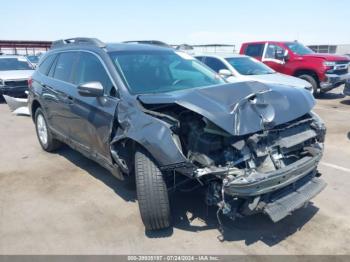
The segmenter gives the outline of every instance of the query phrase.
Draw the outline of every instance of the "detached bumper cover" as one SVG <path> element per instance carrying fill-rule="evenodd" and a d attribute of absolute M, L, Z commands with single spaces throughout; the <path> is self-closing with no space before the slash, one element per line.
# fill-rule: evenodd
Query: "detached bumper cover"
<path fill-rule="evenodd" d="M 326 74 L 326 81 L 320 83 L 321 92 L 322 91 L 327 91 L 337 87 L 342 84 L 343 84 L 347 81 L 350 80 L 350 73 L 346 73 L 348 74 L 339 75 L 335 74 Z"/>
<path fill-rule="evenodd" d="M 283 197 L 272 202 L 267 204 L 264 209 L 264 213 L 266 213 L 270 217 L 273 222 L 277 222 L 281 220 L 295 210 L 300 208 L 303 206 L 319 193 L 325 188 L 327 184 L 320 178 L 315 177 L 294 191 Z"/>

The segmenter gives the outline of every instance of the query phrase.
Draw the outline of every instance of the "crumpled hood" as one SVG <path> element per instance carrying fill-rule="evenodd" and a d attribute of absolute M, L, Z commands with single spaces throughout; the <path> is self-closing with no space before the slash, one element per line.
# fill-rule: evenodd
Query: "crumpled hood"
<path fill-rule="evenodd" d="M 35 70 L 11 70 L 7 71 L 0 71 L 0 79 L 5 80 L 12 80 L 27 79 L 33 74 Z"/>
<path fill-rule="evenodd" d="M 315 104 L 315 100 L 307 90 L 288 87 L 281 85 L 265 84 L 257 82 L 240 82 L 229 84 L 171 92 L 167 93 L 138 95 L 139 100 L 145 104 L 164 104 L 175 103 L 199 114 L 205 117 L 224 130 L 232 135 L 239 136 L 257 132 L 298 118 L 311 111 Z"/>

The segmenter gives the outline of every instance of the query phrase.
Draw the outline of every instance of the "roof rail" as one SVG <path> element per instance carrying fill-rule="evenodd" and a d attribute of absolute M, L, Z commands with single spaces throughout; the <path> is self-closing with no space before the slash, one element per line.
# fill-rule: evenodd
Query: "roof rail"
<path fill-rule="evenodd" d="M 79 37 L 75 38 L 65 39 L 54 41 L 52 42 L 51 49 L 53 49 L 63 47 L 69 45 L 91 45 L 102 48 L 106 47 L 106 44 L 96 38 L 90 38 Z"/>

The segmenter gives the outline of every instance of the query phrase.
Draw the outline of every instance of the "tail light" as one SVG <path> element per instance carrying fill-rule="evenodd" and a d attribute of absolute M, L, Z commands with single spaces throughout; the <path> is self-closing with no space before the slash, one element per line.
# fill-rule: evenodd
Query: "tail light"
<path fill-rule="evenodd" d="M 33 79 L 30 77 L 28 80 L 28 88 L 32 88 Z"/>

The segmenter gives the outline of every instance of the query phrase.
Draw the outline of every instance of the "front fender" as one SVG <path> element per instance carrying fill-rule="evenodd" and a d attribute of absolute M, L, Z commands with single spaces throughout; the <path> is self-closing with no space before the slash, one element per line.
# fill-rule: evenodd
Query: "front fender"
<path fill-rule="evenodd" d="M 138 108 L 139 106 L 135 103 L 122 101 L 118 104 L 117 117 L 119 125 L 116 134 L 111 141 L 111 145 L 127 138 L 132 140 L 143 146 L 154 158 L 156 160 L 160 167 L 171 166 L 175 166 L 188 161 L 182 152 L 174 137 L 175 136 L 171 130 L 169 124 L 161 120 L 147 114 Z"/>

